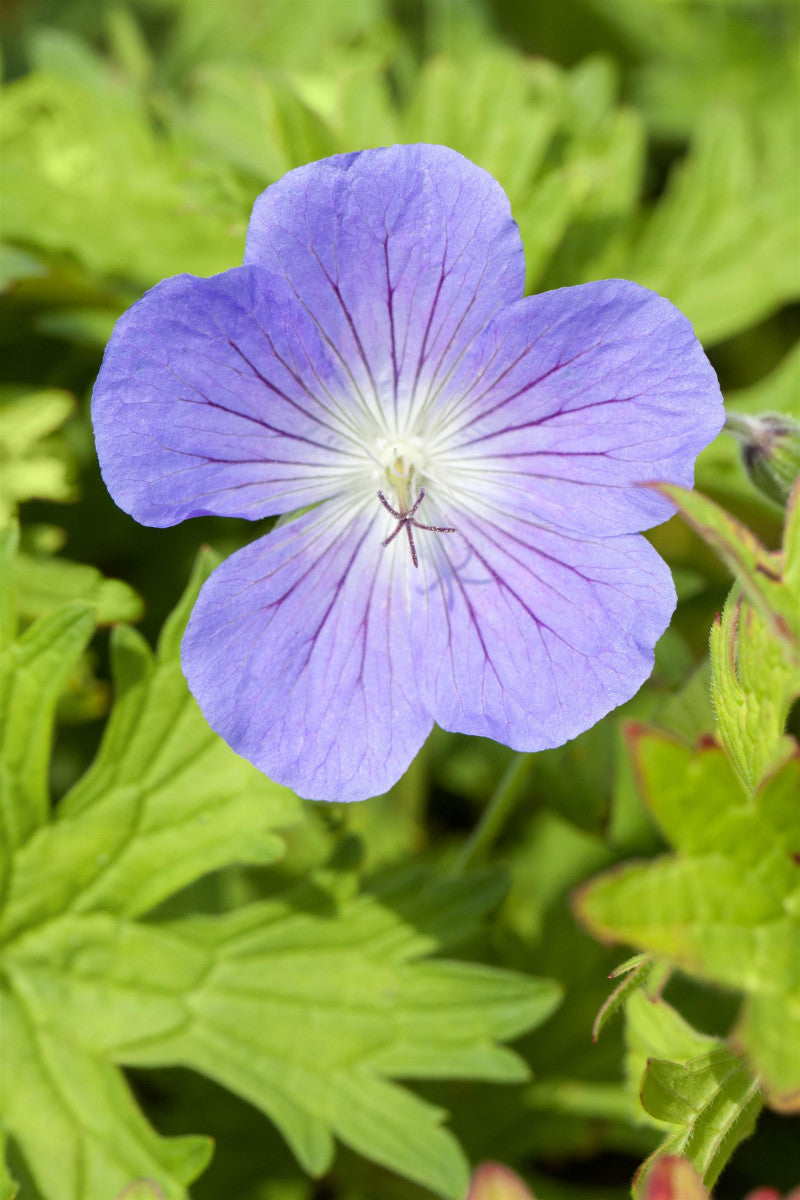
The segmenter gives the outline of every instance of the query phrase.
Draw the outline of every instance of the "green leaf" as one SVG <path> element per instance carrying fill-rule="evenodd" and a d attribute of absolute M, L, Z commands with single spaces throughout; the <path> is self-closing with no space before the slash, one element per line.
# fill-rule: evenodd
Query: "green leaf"
<path fill-rule="evenodd" d="M 187 0 L 175 12 L 175 25 L 165 63 L 166 68 L 174 73 L 192 72 L 209 60 L 238 61 L 243 67 L 248 61 L 282 67 L 313 68 L 339 45 L 348 45 L 361 34 L 373 28 L 383 15 L 379 0 L 351 0 L 346 4 L 319 5 L 318 0 L 295 0 L 290 4 L 254 6 L 247 0 L 232 0 L 224 5 L 209 5 L 202 0 Z"/>
<path fill-rule="evenodd" d="M 120 308 L 96 307 L 81 306 L 45 312 L 35 320 L 35 328 L 48 337 L 59 338 L 79 344 L 102 348 L 108 342 L 120 313 Z"/>
<path fill-rule="evenodd" d="M 648 1063 L 652 1058 L 663 1058 L 675 1061 L 692 1059 L 707 1053 L 720 1044 L 717 1039 L 697 1031 L 667 1002 L 656 988 L 645 987 L 636 990 L 628 997 L 625 1007 L 626 1083 L 629 1094 L 638 1101 L 641 1082 Z M 638 1120 L 645 1119 L 661 1128 L 661 1124 L 648 1117 L 637 1103 Z M 662 986 L 664 981 L 662 968 L 661 973 Z"/>
<path fill-rule="evenodd" d="M 133 1180 L 144 1176 L 156 1177 L 167 1200 L 187 1200 L 185 1187 L 205 1166 L 211 1154 L 210 1140 L 198 1137 L 162 1139 L 146 1123 L 118 1071 L 101 1057 L 74 1044 L 63 1029 L 54 1031 L 37 1021 L 13 986 L 0 988 L 0 1012 L 3 1026 L 4 1120 L 43 1195 L 58 1200 L 66 1196 L 80 1200 L 94 1200 L 101 1196 L 112 1196 Z"/>
<path fill-rule="evenodd" d="M 267 184 L 279 178 L 288 171 L 304 163 L 328 156 L 341 149 L 327 123 L 298 95 L 295 87 L 285 78 L 265 75 L 263 71 L 222 62 L 207 66 L 195 85 L 189 106 L 184 110 L 176 108 L 173 115 L 178 128 L 203 146 L 206 152 Z"/>
<path fill-rule="evenodd" d="M 189 692 L 179 666 L 180 636 L 202 581 L 214 563 L 207 555 L 200 563 L 181 602 L 164 629 L 157 658 L 136 631 L 123 625 L 112 633 L 112 668 L 117 698 L 97 756 L 90 769 L 61 802 L 55 817 L 18 856 L 0 925 L 8 937 L 70 906 L 80 911 L 111 911 L 130 916 L 144 912 L 203 874 L 231 862 L 270 863 L 281 855 L 283 844 L 274 829 L 298 820 L 301 810 L 296 796 L 270 781 L 228 748 L 210 729 Z M 37 885 L 45 873 L 49 881 L 47 890 Z"/>
<path fill-rule="evenodd" d="M 726 398 L 726 408 L 753 414 L 775 411 L 784 412 L 800 419 L 800 343 L 789 351 L 775 369 L 758 382 L 746 388 L 731 392 Z"/>
<path fill-rule="evenodd" d="M 589 60 L 567 74 L 543 60 L 483 47 L 479 53 L 463 60 L 442 58 L 426 64 L 404 117 L 407 140 L 437 141 L 452 146 L 492 173 L 506 189 L 525 245 L 528 290 L 598 277 L 615 261 L 616 243 L 636 207 L 643 162 L 642 126 L 635 114 L 614 109 L 615 80 L 613 67 L 602 59 Z"/>
<path fill-rule="evenodd" d="M 791 597 L 800 597 L 800 480 L 795 485 L 790 496 L 787 508 L 783 540 L 783 581 Z"/>
<path fill-rule="evenodd" d="M 793 167 L 798 147 L 798 116 L 790 97 L 796 92 L 796 82 L 771 104 L 750 110 L 735 101 L 709 105 L 695 123 L 694 137 L 688 158 L 673 171 L 666 192 L 628 255 L 620 258 L 617 272 L 665 295 L 689 316 L 702 342 L 715 342 L 730 337 L 767 316 L 800 293 L 800 280 L 794 266 L 800 252 L 800 227 L 795 219 L 800 203 L 800 181 Z"/>
<path fill-rule="evenodd" d="M 610 974 L 612 978 L 623 973 L 624 977 L 600 1008 L 592 1028 L 592 1040 L 596 1043 L 603 1028 L 612 1015 L 620 1011 L 630 996 L 646 983 L 654 964 L 650 955 L 635 955 Z"/>
<path fill-rule="evenodd" d="M 0 818 L 1 844 L 6 855 L 22 845 L 46 821 L 49 810 L 47 775 L 55 707 L 64 682 L 83 652 L 94 630 L 94 617 L 90 607 L 80 603 L 71 604 L 35 622 L 18 639 L 12 586 L 15 534 L 8 531 L 0 534 L 0 587 L 3 593 L 2 602 L 0 649 Z"/>
<path fill-rule="evenodd" d="M 493 871 L 439 883 L 418 870 L 393 875 L 359 895 L 354 865 L 341 856 L 309 883 L 219 916 L 147 924 L 138 917 L 199 876 L 233 861 L 271 863 L 283 850 L 275 829 L 300 819 L 300 802 L 239 758 L 210 730 L 189 694 L 179 666 L 180 640 L 192 603 L 216 559 L 204 555 L 178 608 L 164 625 L 156 656 L 132 629 L 121 625 L 111 635 L 116 702 L 94 765 L 12 857 L 1 914 L 4 1064 L 16 1081 L 5 1124 L 46 1200 L 88 1200 L 125 1193 L 135 1183 L 151 1181 L 167 1198 L 186 1198 L 185 1186 L 202 1168 L 209 1152 L 203 1139 L 164 1140 L 151 1130 L 135 1106 L 115 1065 L 186 1065 L 211 1077 L 260 1108 L 281 1131 L 305 1169 L 318 1174 L 329 1167 L 336 1137 L 366 1156 L 453 1200 L 465 1193 L 469 1169 L 458 1143 L 442 1125 L 446 1114 L 397 1084 L 397 1078 L 472 1078 L 515 1083 L 528 1077 L 525 1062 L 500 1043 L 543 1021 L 559 1001 L 557 985 L 490 967 L 429 957 L 449 943 L 473 935 L 486 911 L 498 902 L 502 890 Z M 71 609 L 61 609 L 32 628 L 46 628 Z"/>
<path fill-rule="evenodd" d="M 680 1127 L 659 1147 L 658 1154 L 685 1154 L 700 1173 L 703 1183 L 712 1187 L 738 1144 L 752 1133 L 763 1102 L 759 1086 L 746 1061 L 721 1045 L 702 1056 L 682 1063 L 660 1059 L 650 1059 L 642 1082 L 641 1099 L 643 1107 L 654 1118 Z"/>
<path fill-rule="evenodd" d="M 758 1072 L 770 1106 L 781 1112 L 794 1113 L 800 1111 L 800 1001 L 797 996 L 789 998 L 753 995 L 745 1002 L 736 1031 L 736 1040 L 746 1051 Z"/>
<path fill-rule="evenodd" d="M 800 592 L 790 566 L 800 554 L 797 548 L 800 532 L 791 521 L 787 521 L 783 554 L 768 552 L 749 529 L 701 493 L 670 484 L 657 484 L 656 488 L 677 506 L 683 518 L 718 554 L 736 576 L 737 581 L 772 631 L 795 654 L 800 644 Z M 789 572 L 784 577 L 784 561 Z"/>
<path fill-rule="evenodd" d="M 0 744 L 4 750 L 0 775 L 0 821 L 6 846 L 11 848 L 22 845 L 46 818 L 49 806 L 47 791 L 47 769 L 55 706 L 62 686 L 88 643 L 94 628 L 92 609 L 82 604 L 74 604 L 38 621 L 27 630 L 4 658 L 2 671 L 3 697 L 0 713 Z"/>
<path fill-rule="evenodd" d="M 0 242 L 0 289 L 5 290 L 11 287 L 17 281 L 41 276 L 47 274 L 47 268 L 41 261 L 30 254 L 16 247 Z"/>
<path fill-rule="evenodd" d="M 760 1074 L 771 1106 L 781 1111 L 798 1111 L 800 1107 L 800 989 L 791 995 L 774 997 L 762 993 L 749 996 L 745 1001 L 735 1039 L 747 1051 Z M 764 818 L 779 834 L 785 856 L 795 867 L 795 875 L 800 874 L 800 755 L 795 754 L 783 767 L 766 780 L 758 796 L 759 805 Z M 800 921 L 800 879 L 787 897 L 786 907 Z"/>
<path fill-rule="evenodd" d="M 389 1081 L 392 1076 L 472 1077 L 494 1081 L 519 1081 L 528 1073 L 519 1058 L 494 1044 L 496 1037 L 512 1037 L 545 1018 L 557 1002 L 558 990 L 548 983 L 473 964 L 416 961 L 441 943 L 439 923 L 446 912 L 448 924 L 493 902 L 497 891 L 492 876 L 428 886 L 416 871 L 380 894 L 354 897 L 332 911 L 329 896 L 309 888 L 220 917 L 196 918 L 158 926 L 139 925 L 103 915 L 60 918 L 29 932 L 9 949 L 9 966 L 37 1026 L 62 1035 L 87 1053 L 102 1053 L 121 1063 L 140 1065 L 182 1063 L 200 1070 L 256 1104 L 277 1123 L 306 1169 L 317 1174 L 329 1166 L 335 1135 L 368 1157 L 457 1200 L 466 1186 L 466 1164 L 454 1138 L 441 1128 L 442 1113 Z"/>
<path fill-rule="evenodd" d="M 35 391 L 23 386 L 3 385 L 0 389 L 0 527 L 7 524 L 19 503 L 32 498 L 66 501 L 75 498 L 71 461 L 65 446 L 55 432 L 74 411 L 74 400 L 69 393 L 57 390 Z"/>
<path fill-rule="evenodd" d="M 566 100 L 562 73 L 544 60 L 533 61 L 498 46 L 491 46 L 463 61 L 444 55 L 425 63 L 403 116 L 402 140 L 428 141 L 447 145 L 476 161 L 501 181 L 511 198 L 524 196 L 540 170 L 551 139 L 555 132 Z M 524 140 L 518 136 L 523 119 L 529 134 Z"/>
<path fill-rule="evenodd" d="M 617 27 L 628 53 L 633 52 L 638 64 L 634 80 L 634 95 L 657 139 L 678 143 L 694 131 L 698 115 L 712 100 L 718 104 L 721 100 L 754 112 L 777 104 L 794 90 L 796 74 L 793 35 L 796 27 L 791 3 L 771 6 L 759 0 L 736 6 L 698 6 L 685 0 L 644 6 L 633 0 L 592 0 L 591 8 L 602 10 L 604 20 Z M 772 19 L 763 19 L 769 10 Z"/>
<path fill-rule="evenodd" d="M 780 1063 L 773 1028 L 791 1032 L 796 1022 L 800 992 L 800 881 L 797 874 L 800 857 L 800 754 L 796 751 L 750 796 L 741 785 L 721 748 L 707 740 L 694 749 L 662 733 L 635 726 L 629 735 L 641 794 L 678 854 L 645 863 L 620 866 L 585 885 L 576 901 L 579 915 L 598 937 L 632 944 L 705 981 L 742 990 L 747 996 L 739 1041 L 775 1096 L 787 1096 L 800 1089 L 800 1057 L 784 1053 Z M 770 1013 L 773 1025 L 761 1015 Z"/>
<path fill-rule="evenodd" d="M 58 558 L 45 558 L 19 554 L 14 564 L 14 587 L 17 594 L 17 607 L 21 616 L 30 619 L 49 614 L 67 603 L 78 601 L 93 606 L 96 622 L 100 625 L 139 620 L 143 613 L 143 602 L 137 593 L 122 581 L 104 578 L 100 571 L 89 565 Z"/>
<path fill-rule="evenodd" d="M 662 997 L 658 989 L 648 994 L 647 988 L 637 990 L 626 1003 L 627 1080 L 632 1100 L 636 1096 L 639 1121 L 643 1116 L 667 1136 L 638 1171 L 633 1189 L 636 1196 L 650 1197 L 646 1184 L 651 1178 L 650 1168 L 665 1155 L 684 1154 L 709 1184 L 715 1179 L 737 1145 L 751 1131 L 763 1101 L 758 1083 L 745 1062 L 717 1039 L 694 1030 Z"/>
<path fill-rule="evenodd" d="M 773 763 L 791 747 L 782 734 L 792 702 L 800 692 L 800 482 L 789 500 L 782 551 L 769 553 L 747 528 L 702 494 L 671 485 L 658 485 L 658 489 L 677 504 L 685 520 L 714 548 L 737 576 L 737 582 L 711 632 L 712 696 L 721 737 L 746 787 L 753 788 Z"/>
<path fill-rule="evenodd" d="M 678 855 L 620 867 L 588 884 L 578 898 L 579 913 L 595 934 L 639 946 L 711 982 L 755 992 L 788 995 L 800 987 L 800 927 L 786 902 L 796 886 L 797 869 L 788 849 L 795 836 L 796 816 L 759 802 L 764 793 L 748 799 L 721 748 L 707 744 L 697 751 L 666 736 L 640 727 L 632 732 L 632 750 L 641 792 Z M 783 768 L 795 778 L 794 761 Z"/>
<path fill-rule="evenodd" d="M 0 1200 L 16 1200 L 19 1190 L 19 1186 L 12 1177 L 7 1166 L 5 1150 L 6 1138 L 2 1131 L 0 1131 Z"/>
<path fill-rule="evenodd" d="M 710 645 L 712 672 L 711 691 L 719 733 L 735 767 L 747 788 L 752 789 L 764 778 L 773 764 L 791 752 L 793 740 L 783 734 L 792 701 L 800 691 L 800 679 L 781 642 L 773 636 L 759 612 L 734 589 L 712 627 Z"/>
<path fill-rule="evenodd" d="M 158 129 L 144 95 L 71 35 L 47 33 L 53 51 L 37 55 L 43 66 L 5 87 L 2 140 L 3 162 L 4 236 L 47 253 L 69 254 L 89 272 L 125 278 L 146 287 L 167 275 L 188 271 L 207 276 L 241 261 L 246 220 L 252 196 L 246 198 L 223 165 L 196 153 L 171 129 Z"/>

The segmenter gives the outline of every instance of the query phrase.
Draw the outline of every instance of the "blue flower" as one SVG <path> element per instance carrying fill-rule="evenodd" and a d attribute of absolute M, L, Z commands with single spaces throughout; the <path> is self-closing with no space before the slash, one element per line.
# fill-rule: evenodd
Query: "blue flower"
<path fill-rule="evenodd" d="M 723 411 L 717 380 L 686 318 L 665 299 L 624 279 L 595 282 L 523 299 L 524 250 L 505 195 L 491 176 L 446 147 L 413 144 L 335 157 L 294 170 L 259 196 L 250 221 L 244 265 L 209 279 L 178 275 L 154 287 L 118 321 L 93 394 L 93 418 L 102 473 L 113 499 L 140 522 L 163 527 L 205 513 L 256 519 L 314 507 L 228 558 L 206 582 L 191 617 L 182 648 L 185 676 L 207 719 L 232 747 L 270 776 L 310 798 L 354 801 L 385 791 L 409 765 L 434 723 L 530 751 L 553 747 L 575 736 L 635 693 L 652 669 L 654 644 L 667 625 L 676 600 L 669 570 L 639 532 L 669 517 L 670 505 L 642 482 L 655 479 L 691 485 L 695 457 L 722 427 Z"/>

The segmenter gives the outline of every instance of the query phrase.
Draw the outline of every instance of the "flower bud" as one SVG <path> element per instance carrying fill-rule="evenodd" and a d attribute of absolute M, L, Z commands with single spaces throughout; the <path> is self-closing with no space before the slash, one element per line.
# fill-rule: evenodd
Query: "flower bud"
<path fill-rule="evenodd" d="M 472 1176 L 467 1200 L 535 1200 L 532 1194 L 519 1176 L 507 1167 L 495 1162 L 485 1162 L 478 1166 Z"/>
<path fill-rule="evenodd" d="M 710 1196 L 705 1188 L 691 1163 L 685 1158 L 674 1156 L 667 1156 L 659 1159 L 654 1163 L 646 1177 L 644 1194 L 645 1200 L 710 1200 Z"/>
<path fill-rule="evenodd" d="M 785 506 L 794 483 L 800 473 L 800 423 L 786 414 L 766 413 L 754 416 L 729 412 L 725 426 L 740 439 L 744 464 L 752 481 L 761 492 L 781 506 Z"/>

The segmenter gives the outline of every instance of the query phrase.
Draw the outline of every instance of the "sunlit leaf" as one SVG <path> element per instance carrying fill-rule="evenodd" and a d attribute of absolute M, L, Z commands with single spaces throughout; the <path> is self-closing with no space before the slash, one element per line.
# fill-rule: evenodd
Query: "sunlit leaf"
<path fill-rule="evenodd" d="M 469 935 L 502 894 L 494 872 L 437 882 L 422 870 L 405 871 L 359 894 L 352 866 L 335 863 L 311 882 L 221 915 L 149 924 L 134 919 L 205 873 L 232 862 L 271 863 L 283 850 L 277 830 L 302 818 L 299 801 L 235 755 L 208 727 L 188 692 L 179 664 L 180 637 L 197 591 L 215 561 L 205 555 L 181 603 L 162 630 L 156 656 L 129 626 L 114 631 L 112 652 L 116 702 L 95 762 L 46 821 L 44 778 L 31 776 L 31 755 L 22 756 L 7 811 L 25 814 L 28 793 L 39 808 L 36 825 L 15 834 L 0 917 L 4 972 L 4 1069 L 15 1082 L 6 1125 L 46 1200 L 88 1200 L 121 1194 L 136 1181 L 151 1181 L 168 1200 L 177 1200 L 208 1159 L 208 1145 L 201 1138 L 162 1139 L 142 1118 L 114 1064 L 146 1066 L 183 1064 L 210 1076 L 259 1107 L 278 1126 L 306 1170 L 316 1174 L 329 1167 L 336 1138 L 444 1197 L 460 1200 L 468 1184 L 468 1164 L 455 1138 L 441 1126 L 447 1114 L 395 1083 L 398 1078 L 474 1078 L 495 1082 L 519 1082 L 529 1074 L 522 1058 L 499 1044 L 545 1019 L 559 1000 L 555 984 L 490 967 L 429 957 L 444 946 Z M 25 691 L 9 693 L 11 746 L 27 747 L 46 768 L 50 715 L 59 683 L 77 648 L 73 608 L 91 633 L 92 608 L 73 606 L 42 619 L 22 638 Z"/>
<path fill-rule="evenodd" d="M 783 563 L 790 561 L 792 551 L 799 558 L 797 531 L 791 521 L 787 525 L 783 558 L 778 554 L 767 551 L 750 530 L 707 497 L 698 492 L 668 484 L 658 484 L 657 489 L 675 503 L 683 517 L 718 554 L 734 573 L 745 592 L 774 633 L 793 650 L 800 642 L 800 594 L 792 574 L 783 579 Z"/>
<path fill-rule="evenodd" d="M 767 802 L 772 791 L 764 790 L 751 801 L 744 791 L 721 749 L 711 744 L 697 752 L 667 736 L 643 729 L 633 732 L 632 752 L 638 769 L 642 794 L 678 855 L 656 859 L 652 863 L 624 865 L 588 885 L 578 899 L 579 912 L 597 934 L 634 944 L 710 981 L 759 993 L 788 995 L 800 982 L 800 926 L 786 903 L 797 884 L 797 868 L 789 851 L 796 838 L 797 815 Z M 784 769 L 794 778 L 796 767 L 791 761 Z"/>
<path fill-rule="evenodd" d="M 695 749 L 663 734 L 641 728 L 632 730 L 632 751 L 642 795 L 677 854 L 644 864 L 627 864 L 592 881 L 579 892 L 578 912 L 597 936 L 635 945 L 704 980 L 743 991 L 746 997 L 739 1042 L 746 1047 L 752 1064 L 780 1105 L 791 1106 L 794 1093 L 800 1089 L 800 1055 L 785 1054 L 779 1059 L 775 1028 L 790 1036 L 795 1027 L 800 996 L 800 915 L 797 900 L 800 883 L 800 762 L 796 752 L 750 796 L 736 776 L 722 749 L 710 742 Z"/>
<path fill-rule="evenodd" d="M 619 272 L 665 295 L 688 315 L 704 343 L 722 340 L 764 318 L 800 293 L 800 278 L 795 268 L 800 248 L 800 226 L 795 219 L 800 202 L 800 179 L 793 166 L 798 149 L 798 114 L 790 99 L 797 85 L 788 91 L 784 101 L 753 112 L 735 103 L 710 105 L 697 125 L 689 157 L 673 171 L 668 189 L 629 254 L 620 259 Z"/>
<path fill-rule="evenodd" d="M 56 431 L 73 412 L 74 400 L 67 392 L 56 390 L 36 391 L 25 386 L 0 386 L 0 527 L 6 524 L 21 502 L 33 498 L 63 501 L 73 499 L 75 494 L 72 464 L 65 445 Z"/>
<path fill-rule="evenodd" d="M 653 961 L 649 955 L 638 955 L 624 963 L 612 973 L 612 977 L 623 975 L 622 980 L 612 992 L 599 1010 L 592 1029 L 593 1041 L 597 1041 L 602 1030 L 609 1019 L 623 1008 L 628 998 L 637 990 L 645 984 L 653 966 Z"/>
<path fill-rule="evenodd" d="M 220 165 L 200 161 L 157 127 L 140 95 L 100 63 L 92 78 L 68 71 L 68 57 L 61 53 L 56 62 L 7 86 L 3 126 L 4 236 L 48 251 L 69 253 L 89 271 L 122 275 L 146 287 L 165 276 L 186 270 L 209 275 L 241 261 L 248 204 Z M 69 38 L 59 38 L 61 50 Z"/>
<path fill-rule="evenodd" d="M 719 734 L 741 778 L 748 788 L 756 787 L 774 763 L 791 753 L 792 741 L 784 732 L 792 701 L 800 691 L 800 680 L 794 661 L 786 654 L 783 644 L 775 638 L 759 612 L 734 589 L 711 629 L 710 656 L 712 669 L 711 690 Z"/>
<path fill-rule="evenodd" d="M 14 585 L 17 597 L 17 608 L 20 615 L 28 619 L 47 614 L 72 601 L 81 601 L 93 607 L 97 624 L 104 624 L 140 620 L 143 610 L 142 600 L 133 589 L 121 581 L 104 578 L 99 570 L 89 565 L 58 558 L 43 558 L 20 554 L 14 564 Z"/>
<path fill-rule="evenodd" d="M 54 1031 L 39 1022 L 27 1004 L 25 978 L 10 965 L 10 985 L 0 989 L 4 1041 L 3 1071 L 6 1082 L 4 1086 L 4 1120 L 44 1195 L 54 1199 L 66 1196 L 89 1200 L 114 1194 L 132 1179 L 145 1175 L 158 1177 L 167 1200 L 185 1200 L 185 1186 L 203 1169 L 212 1151 L 208 1139 L 197 1137 L 166 1139 L 159 1137 L 144 1120 L 119 1072 L 106 1060 L 73 1044 L 66 1031 Z"/>
<path fill-rule="evenodd" d="M 2 566 L 0 584 L 6 594 L 3 603 L 3 636 L 0 645 L 0 750 L 0 814 L 1 846 L 6 855 L 24 844 L 47 819 L 49 808 L 47 773 L 55 707 L 63 683 L 85 648 L 94 629 L 94 619 L 91 607 L 82 603 L 71 604 L 37 621 L 17 640 L 13 637 L 15 618 L 10 598 L 14 535 L 6 531 L 2 536 Z"/>
<path fill-rule="evenodd" d="M 650 1059 L 642 1082 L 641 1099 L 645 1110 L 659 1120 L 680 1127 L 659 1148 L 659 1154 L 686 1154 L 700 1174 L 704 1185 L 713 1186 L 735 1147 L 752 1132 L 763 1102 L 759 1086 L 746 1061 L 724 1047 L 719 1047 L 698 1058 L 682 1063 L 660 1059 Z"/>

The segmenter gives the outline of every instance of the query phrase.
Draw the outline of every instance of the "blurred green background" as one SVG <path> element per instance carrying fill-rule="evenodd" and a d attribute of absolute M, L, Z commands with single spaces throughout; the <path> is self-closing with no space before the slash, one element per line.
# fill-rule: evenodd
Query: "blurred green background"
<path fill-rule="evenodd" d="M 185 584 L 199 545 L 208 542 L 225 555 L 263 531 L 246 522 L 199 519 L 170 530 L 146 530 L 113 506 L 98 475 L 88 414 L 91 386 L 114 321 L 143 291 L 170 273 L 216 273 L 241 262 L 247 220 L 255 195 L 290 168 L 330 154 L 399 141 L 444 142 L 489 170 L 507 190 L 525 242 L 530 292 L 618 275 L 655 288 L 687 312 L 713 361 L 731 409 L 800 411 L 800 276 L 799 7 L 791 0 L 142 0 L 7 0 L 2 9 L 5 91 L 2 125 L 2 291 L 0 295 L 0 521 L 19 509 L 24 553 L 23 616 L 44 612 L 74 585 L 48 570 L 56 554 L 128 584 L 110 605 L 154 638 Z M 567 904 L 570 889 L 605 865 L 661 845 L 636 799 L 619 749 L 619 712 L 561 751 L 539 756 L 524 799 L 491 853 L 510 878 L 510 892 L 487 934 L 462 954 L 562 981 L 567 997 L 555 1017 L 520 1045 L 536 1081 L 523 1087 L 441 1084 L 423 1089 L 453 1114 L 453 1127 L 472 1158 L 500 1157 L 522 1171 L 541 1197 L 614 1200 L 656 1139 L 651 1127 L 633 1120 L 624 1100 L 622 1031 L 615 1026 L 593 1047 L 588 1032 L 621 952 L 603 949 L 578 930 Z M 389 797 L 349 810 L 316 810 L 292 845 L 279 877 L 300 877 L 347 832 L 362 838 L 366 876 L 414 856 L 440 869 L 474 824 L 510 759 L 502 746 L 436 732 L 415 766 Z M 214 1163 L 191 1190 L 201 1200 L 409 1200 L 429 1195 L 345 1152 L 321 1184 L 309 1184 L 264 1118 L 222 1089 L 188 1072 L 137 1073 L 136 1092 L 159 1130 L 211 1132 L 218 1141 Z M 705 655 L 709 627 L 730 583 L 724 569 L 678 520 L 652 534 L 674 571 L 682 603 L 660 647 L 654 679 L 627 708 L 629 716 L 664 713 L 681 732 L 697 733 L 711 722 L 703 676 L 684 692 Z M 51 770 L 55 792 L 61 795 L 88 765 L 109 703 L 107 651 L 101 636 L 69 683 Z M 724 433 L 701 457 L 696 482 L 775 547 L 782 515 L 747 481 L 733 437 Z M 768 1115 L 719 1185 L 719 1200 L 737 1200 L 758 1183 L 796 1184 L 788 1120 Z M 179 898 L 177 911 L 220 908 L 275 884 L 276 876 L 231 870 Z M 686 1013 L 708 1032 L 724 1032 L 733 1012 L 731 1000 L 682 982 L 673 985 Z"/>

